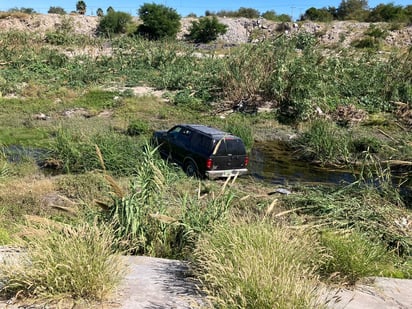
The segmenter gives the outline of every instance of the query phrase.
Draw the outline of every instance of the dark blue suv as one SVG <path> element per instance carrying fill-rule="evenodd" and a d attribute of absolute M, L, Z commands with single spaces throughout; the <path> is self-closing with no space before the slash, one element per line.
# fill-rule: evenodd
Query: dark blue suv
<path fill-rule="evenodd" d="M 153 139 L 155 145 L 159 147 L 160 154 L 164 158 L 179 164 L 189 176 L 204 177 L 211 179 L 241 175 L 247 173 L 247 166 L 249 161 L 243 141 L 238 137 L 231 134 L 205 125 L 189 124 L 179 124 L 167 131 L 158 131 L 154 132 Z"/>

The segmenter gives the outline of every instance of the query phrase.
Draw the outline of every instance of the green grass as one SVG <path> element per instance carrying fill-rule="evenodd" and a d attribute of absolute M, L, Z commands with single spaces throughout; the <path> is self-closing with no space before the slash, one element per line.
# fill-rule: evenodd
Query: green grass
<path fill-rule="evenodd" d="M 0 266 L 0 272 L 4 285 L 0 291 L 4 295 L 10 296 L 29 297 L 52 300 L 73 299 L 95 300 L 100 301 L 108 297 L 121 280 L 123 272 L 122 265 L 117 256 L 112 253 L 112 234 L 110 229 L 84 223 L 77 226 L 56 226 L 46 222 L 41 225 L 33 228 L 30 232 L 32 236 L 27 243 L 27 252 L 17 259 L 10 258 L 5 260 Z"/>
<path fill-rule="evenodd" d="M 402 261 L 393 254 L 387 251 L 383 244 L 378 242 L 373 242 L 358 232 L 354 231 L 343 233 L 329 231 L 325 231 L 321 233 L 320 241 L 322 246 L 324 246 L 324 261 L 320 267 L 320 273 L 329 281 L 342 283 L 355 284 L 359 279 L 370 276 L 388 276 L 393 277 L 399 276 L 400 271 L 394 271 L 393 266 L 397 261 Z"/>
<path fill-rule="evenodd" d="M 295 231 L 271 224 L 256 222 L 223 225 L 217 227 L 214 231 L 200 238 L 194 254 L 195 256 L 196 273 L 202 281 L 209 296 L 215 307 L 220 308 L 323 308 L 317 301 L 316 289 L 318 281 L 311 264 L 317 249 L 316 243 L 309 233 L 301 231 Z"/>

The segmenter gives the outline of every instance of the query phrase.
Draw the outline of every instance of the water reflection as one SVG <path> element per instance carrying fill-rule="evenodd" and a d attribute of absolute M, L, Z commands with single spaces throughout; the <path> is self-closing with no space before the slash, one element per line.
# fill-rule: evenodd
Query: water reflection
<path fill-rule="evenodd" d="M 351 171 L 345 170 L 337 170 L 322 168 L 311 163 L 299 161 L 294 159 L 293 150 L 288 147 L 286 143 L 279 141 L 256 143 L 251 151 L 250 170 L 253 176 L 275 184 L 280 184 L 285 185 L 290 183 L 313 184 L 334 184 L 349 183 L 356 180 Z"/>

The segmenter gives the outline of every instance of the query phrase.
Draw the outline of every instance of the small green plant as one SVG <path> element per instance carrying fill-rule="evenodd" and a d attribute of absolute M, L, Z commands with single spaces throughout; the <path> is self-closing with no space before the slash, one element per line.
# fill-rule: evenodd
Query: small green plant
<path fill-rule="evenodd" d="M 354 284 L 360 279 L 366 276 L 379 276 L 387 265 L 388 259 L 390 255 L 383 245 L 379 243 L 372 242 L 357 232 L 353 231 L 345 233 L 334 233 L 330 231 L 325 231 L 321 233 L 321 244 L 325 247 L 324 260 L 320 271 L 323 276 L 327 277 L 331 276 L 329 279 L 333 281 L 346 282 L 350 284 Z"/>
<path fill-rule="evenodd" d="M 11 242 L 11 238 L 9 232 L 5 229 L 1 227 L 0 228 L 0 245 L 6 245 L 10 243 Z"/>
<path fill-rule="evenodd" d="M 197 43 L 208 43 L 217 39 L 218 36 L 227 33 L 227 25 L 220 23 L 216 16 L 211 17 L 205 17 L 201 18 L 197 21 L 193 21 L 189 29 L 189 33 L 187 36 L 188 39 Z"/>
<path fill-rule="evenodd" d="M 388 34 L 388 32 L 384 29 L 382 29 L 373 24 L 371 24 L 365 33 L 365 35 L 372 37 L 376 39 L 385 39 L 385 38 Z"/>
<path fill-rule="evenodd" d="M 137 136 L 145 134 L 149 132 L 149 124 L 144 120 L 134 120 L 130 122 L 127 128 L 126 133 L 131 136 Z"/>
<path fill-rule="evenodd" d="M 316 37 L 313 35 L 307 32 L 299 32 L 295 38 L 296 42 L 296 48 L 303 50 L 303 49 L 313 47 L 313 46 L 316 42 Z"/>
<path fill-rule="evenodd" d="M 1 279 L 4 284 L 0 290 L 3 295 L 12 296 L 21 296 L 45 299 L 60 300 L 65 298 L 95 300 L 102 301 L 109 295 L 122 279 L 123 271 L 122 264 L 112 250 L 113 235 L 110 228 L 94 224 L 90 225 L 83 223 L 77 226 L 65 226 L 53 224 L 45 219 L 34 219 L 41 222 L 32 226 L 30 230 L 33 236 L 26 242 L 27 252 L 16 260 L 16 256 L 5 260 L 0 266 Z"/>
<path fill-rule="evenodd" d="M 296 140 L 295 143 L 301 145 L 302 149 L 302 154 L 305 158 L 319 161 L 323 163 L 332 162 L 347 162 L 349 157 L 349 136 L 347 136 L 340 130 L 337 127 L 334 123 L 326 120 L 316 120 L 311 123 L 309 130 Z"/>

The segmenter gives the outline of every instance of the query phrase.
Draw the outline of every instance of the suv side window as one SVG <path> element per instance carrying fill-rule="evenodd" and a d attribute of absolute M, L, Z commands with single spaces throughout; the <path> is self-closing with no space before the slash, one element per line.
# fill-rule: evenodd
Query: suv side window
<path fill-rule="evenodd" d="M 189 144 L 192 135 L 192 131 L 186 128 L 184 128 L 179 132 L 178 139 L 179 143 L 182 143 L 186 145 Z"/>
<path fill-rule="evenodd" d="M 193 136 L 191 142 L 193 149 L 199 151 L 203 153 L 209 154 L 211 150 L 212 144 L 212 139 L 209 137 L 205 135 L 197 133 L 198 132 L 193 132 Z"/>

